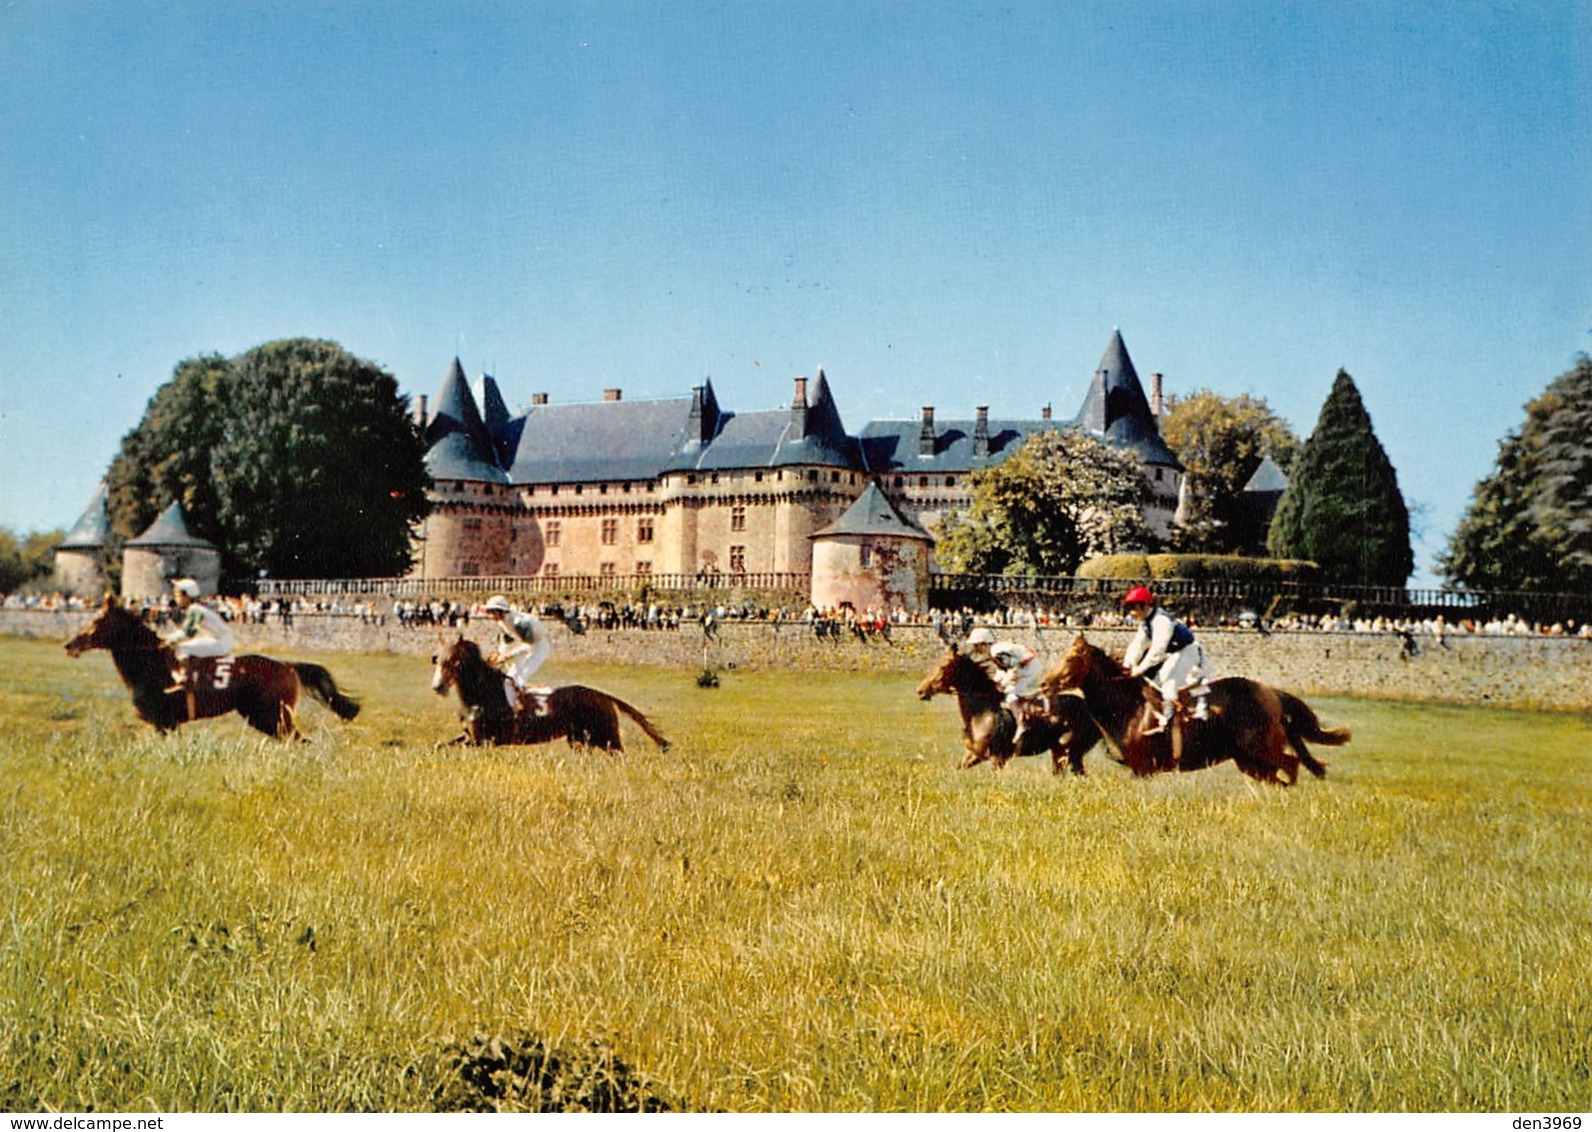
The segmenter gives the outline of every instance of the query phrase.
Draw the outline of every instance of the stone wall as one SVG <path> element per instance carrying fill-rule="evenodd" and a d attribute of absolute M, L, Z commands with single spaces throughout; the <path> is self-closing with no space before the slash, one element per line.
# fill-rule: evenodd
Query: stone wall
<path fill-rule="evenodd" d="M 1444 648 L 1423 637 L 1419 655 L 1405 660 L 1397 636 L 1345 633 L 1271 633 L 1205 630 L 1201 638 L 1220 675 L 1244 675 L 1306 694 L 1359 696 L 1572 711 L 1592 711 L 1592 641 L 1541 637 L 1452 637 Z M 893 673 L 912 680 L 928 673 L 944 647 L 926 627 L 895 627 L 889 640 L 816 640 L 801 623 L 731 623 L 718 626 L 716 640 L 707 640 L 696 622 L 686 622 L 678 632 L 592 631 L 583 636 L 555 627 L 552 664 L 590 662 L 697 669 L 706 664 L 743 670 L 823 670 Z M 364 624 L 352 616 L 299 615 L 290 628 L 277 623 L 236 626 L 240 651 L 313 653 L 366 652 L 429 656 L 439 636 L 435 628 L 404 628 L 394 623 Z M 2 610 L 0 633 L 65 641 L 89 618 L 87 613 Z M 1060 658 L 1077 631 L 1068 628 L 1002 632 L 1037 649 L 1048 662 Z M 1126 630 L 1088 630 L 1088 638 L 1119 655 L 1128 638 Z M 494 630 L 489 623 L 477 621 L 463 628 L 475 640 L 490 643 Z"/>

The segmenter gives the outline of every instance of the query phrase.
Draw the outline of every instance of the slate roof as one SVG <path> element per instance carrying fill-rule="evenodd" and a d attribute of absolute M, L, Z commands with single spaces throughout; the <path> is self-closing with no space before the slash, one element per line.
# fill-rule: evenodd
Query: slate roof
<path fill-rule="evenodd" d="M 174 501 L 160 515 L 153 524 L 138 536 L 125 544 L 130 547 L 151 548 L 175 548 L 184 547 L 216 550 L 215 545 L 189 533 L 180 503 Z"/>
<path fill-rule="evenodd" d="M 933 456 L 919 455 L 921 420 L 884 420 L 867 422 L 859 439 L 866 469 L 873 474 L 904 473 L 962 473 L 994 466 L 1012 455 L 1032 434 L 1062 427 L 1060 422 L 1042 420 L 994 420 L 988 422 L 989 455 L 975 455 L 974 431 L 977 421 L 967 420 L 934 421 L 935 442 Z"/>
<path fill-rule="evenodd" d="M 690 438 L 691 398 L 663 400 L 532 405 L 517 419 L 521 426 L 507 480 L 516 484 L 558 484 L 579 482 L 655 479 L 676 457 Z"/>
<path fill-rule="evenodd" d="M 1148 464 L 1182 468 L 1181 463 L 1165 444 L 1119 330 L 1115 329 L 1092 379 L 1084 402 L 1073 424 L 1118 446 L 1133 450 Z"/>
<path fill-rule="evenodd" d="M 59 550 L 73 551 L 98 550 L 105 546 L 111 531 L 108 509 L 108 491 L 105 482 L 101 481 L 89 504 L 80 517 L 58 546 Z"/>
<path fill-rule="evenodd" d="M 1245 492 L 1282 494 L 1290 484 L 1288 478 L 1270 456 L 1266 455 L 1241 490 Z"/>
<path fill-rule="evenodd" d="M 986 421 L 987 443 L 977 437 L 980 421 L 950 420 L 935 422 L 933 454 L 919 455 L 921 421 L 872 421 L 856 437 L 847 432 L 822 369 L 809 385 L 801 378 L 789 408 L 739 413 L 720 409 L 710 382 L 694 390 L 692 398 L 533 405 L 510 416 L 492 376 L 482 375 L 479 409 L 456 358 L 436 398 L 436 409 L 427 428 L 427 466 L 434 478 L 521 484 L 552 484 L 653 479 L 665 473 L 811 465 L 872 473 L 963 473 L 1001 463 L 1033 433 L 1078 426 L 1117 446 L 1133 450 L 1145 463 L 1182 468 L 1163 441 L 1119 332 L 1114 331 L 1077 418 L 1072 423 L 1043 419 Z"/>
<path fill-rule="evenodd" d="M 809 536 L 814 539 L 833 536 L 887 536 L 933 542 L 932 536 L 902 515 L 894 506 L 874 480 L 838 520 Z"/>
<path fill-rule="evenodd" d="M 491 438 L 467 383 L 459 360 L 455 358 L 435 400 L 435 408 L 424 432 L 427 445 L 426 466 L 434 479 L 464 480 L 506 484 L 509 480 L 501 467 Z"/>
<path fill-rule="evenodd" d="M 814 465 L 861 471 L 862 465 L 857 439 L 847 434 L 824 374 L 820 369 L 813 384 L 812 395 L 799 404 L 793 396 L 791 409 L 736 413 L 719 411 L 716 432 L 706 445 L 693 445 L 681 452 L 667 470 L 716 470 Z"/>

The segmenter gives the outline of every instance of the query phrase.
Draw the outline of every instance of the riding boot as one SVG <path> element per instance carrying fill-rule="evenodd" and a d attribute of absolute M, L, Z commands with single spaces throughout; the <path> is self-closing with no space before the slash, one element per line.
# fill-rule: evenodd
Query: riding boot
<path fill-rule="evenodd" d="M 173 670 L 170 685 L 164 690 L 168 693 L 175 693 L 187 690 L 188 680 L 188 668 L 185 660 L 178 660 Z"/>
<path fill-rule="evenodd" d="M 1171 725 L 1171 768 L 1175 771 L 1180 767 L 1184 736 L 1184 727 L 1182 718 L 1175 718 Z"/>

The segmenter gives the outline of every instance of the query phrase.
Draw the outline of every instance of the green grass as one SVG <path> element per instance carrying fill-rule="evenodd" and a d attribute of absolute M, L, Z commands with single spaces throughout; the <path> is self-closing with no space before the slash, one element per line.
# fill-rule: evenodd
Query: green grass
<path fill-rule="evenodd" d="M 571 1076 L 594 1057 L 634 1073 L 639 1091 L 678 1107 L 730 1110 L 1586 1110 L 1592 1107 L 1592 992 L 1586 972 L 1592 887 L 1592 730 L 1584 717 L 1333 700 L 1315 702 L 1326 722 L 1352 724 L 1356 741 L 1327 755 L 1331 777 L 1286 790 L 1256 786 L 1231 768 L 1138 781 L 1096 751 L 1085 779 L 1053 778 L 1039 761 L 959 773 L 953 705 L 918 702 L 902 677 L 724 672 L 720 689 L 698 689 L 694 671 L 550 666 L 549 678 L 603 686 L 651 713 L 676 744 L 661 754 L 626 724 L 627 754 L 615 759 L 554 746 L 479 751 L 434 746 L 457 732 L 454 706 L 430 693 L 425 662 L 393 657 L 318 657 L 367 704 L 352 726 L 306 707 L 307 747 L 262 741 L 235 719 L 198 724 L 162 740 L 138 722 L 103 653 L 72 661 L 51 644 L 0 638 L 3 786 L 0 790 L 0 1108 L 410 1110 L 484 1098 L 462 1085 L 456 1064 L 477 1035 L 555 1051 Z"/>

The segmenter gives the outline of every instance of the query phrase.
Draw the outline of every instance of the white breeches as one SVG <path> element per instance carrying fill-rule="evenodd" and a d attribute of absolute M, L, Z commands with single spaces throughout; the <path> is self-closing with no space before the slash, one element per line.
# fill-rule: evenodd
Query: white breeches
<path fill-rule="evenodd" d="M 505 674 L 521 688 L 528 688 L 530 679 L 549 657 L 551 650 L 551 640 L 542 640 L 532 646 L 519 648 L 505 658 L 502 666 Z"/>
<path fill-rule="evenodd" d="M 1043 674 L 1037 662 L 1032 662 L 1009 672 L 1012 681 L 1008 686 L 1008 700 L 1036 697 Z"/>
<path fill-rule="evenodd" d="M 219 657 L 229 655 L 233 650 L 233 642 L 229 635 L 226 639 L 200 636 L 175 642 L 173 648 L 179 657 L 185 659 L 191 657 Z"/>
<path fill-rule="evenodd" d="M 1175 702 L 1181 690 L 1207 679 L 1210 673 L 1202 647 L 1196 642 L 1168 656 L 1162 663 L 1151 680 L 1168 702 Z"/>

